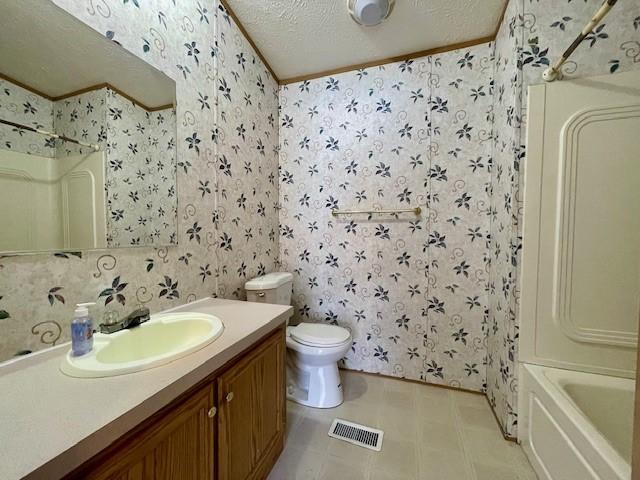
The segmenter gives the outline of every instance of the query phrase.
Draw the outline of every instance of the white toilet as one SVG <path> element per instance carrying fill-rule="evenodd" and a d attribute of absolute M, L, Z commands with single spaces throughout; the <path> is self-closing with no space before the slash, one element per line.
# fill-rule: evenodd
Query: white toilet
<path fill-rule="evenodd" d="M 287 326 L 287 397 L 297 403 L 316 408 L 333 408 L 343 403 L 343 391 L 337 363 L 347 352 L 351 346 L 352 341 L 350 332 L 346 329 L 332 325 L 303 322 L 296 326 Z M 277 272 L 258 277 L 244 284 L 248 301 L 265 303 L 291 305 L 291 298 L 293 277 L 291 273 Z"/>

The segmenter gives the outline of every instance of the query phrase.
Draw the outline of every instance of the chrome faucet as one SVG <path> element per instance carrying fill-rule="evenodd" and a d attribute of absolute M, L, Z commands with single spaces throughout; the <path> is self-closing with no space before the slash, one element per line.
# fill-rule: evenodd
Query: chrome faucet
<path fill-rule="evenodd" d="M 150 319 L 150 312 L 148 308 L 140 308 L 118 321 L 110 323 L 103 323 L 99 325 L 100 333 L 106 334 L 110 334 L 124 329 L 128 329 L 136 327 Z"/>

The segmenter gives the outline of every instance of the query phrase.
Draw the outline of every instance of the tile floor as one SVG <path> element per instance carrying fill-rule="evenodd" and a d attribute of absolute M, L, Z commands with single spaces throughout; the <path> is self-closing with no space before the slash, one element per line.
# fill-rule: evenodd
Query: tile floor
<path fill-rule="evenodd" d="M 267 480 L 506 480 L 535 480 L 536 476 L 519 446 L 503 439 L 492 413 L 484 396 L 356 373 L 342 371 L 345 388 L 345 403 L 335 409 L 323 410 L 308 408 L 288 401 L 287 435 L 285 449 Z M 331 421 L 337 417 L 384 430 L 382 452 L 374 452 L 327 436 Z"/>

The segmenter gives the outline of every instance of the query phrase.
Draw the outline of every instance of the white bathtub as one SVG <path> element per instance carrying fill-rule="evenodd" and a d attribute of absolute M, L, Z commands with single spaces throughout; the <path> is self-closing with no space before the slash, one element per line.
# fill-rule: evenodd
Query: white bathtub
<path fill-rule="evenodd" d="M 526 453 L 540 480 L 629 480 L 631 476 L 631 452 L 635 380 L 559 369 L 529 364 L 521 364 L 519 438 Z"/>

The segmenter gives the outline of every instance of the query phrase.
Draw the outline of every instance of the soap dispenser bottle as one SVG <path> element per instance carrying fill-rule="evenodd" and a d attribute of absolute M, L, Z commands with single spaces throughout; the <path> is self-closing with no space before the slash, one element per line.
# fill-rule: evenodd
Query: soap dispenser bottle
<path fill-rule="evenodd" d="M 94 303 L 79 303 L 76 307 L 71 325 L 72 351 L 73 356 L 81 356 L 91 351 L 93 347 L 93 322 L 91 317 L 89 316 L 88 307 L 96 304 Z"/>

